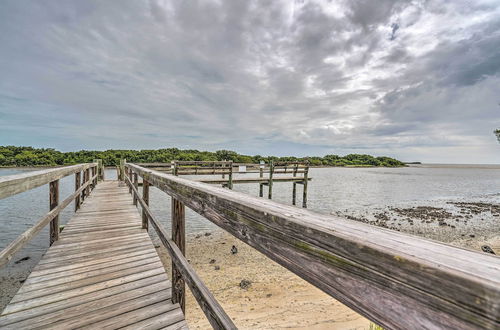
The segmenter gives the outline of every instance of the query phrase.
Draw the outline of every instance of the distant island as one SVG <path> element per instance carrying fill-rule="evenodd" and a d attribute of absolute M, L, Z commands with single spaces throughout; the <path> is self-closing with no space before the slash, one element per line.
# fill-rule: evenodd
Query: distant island
<path fill-rule="evenodd" d="M 117 166 L 123 158 L 130 162 L 140 163 L 169 162 L 173 160 L 194 161 L 219 161 L 226 160 L 241 163 L 257 163 L 261 161 L 288 162 L 307 162 L 312 166 L 337 166 L 341 167 L 360 166 L 397 167 L 407 166 L 402 162 L 391 157 L 375 157 L 364 154 L 351 154 L 344 156 L 332 155 L 304 157 L 296 157 L 290 156 L 284 157 L 253 155 L 255 156 L 243 155 L 227 150 L 220 150 L 213 152 L 193 150 L 183 150 L 176 148 L 171 148 L 151 150 L 120 150 L 90 151 L 84 150 L 73 152 L 61 152 L 51 148 L 41 148 L 10 146 L 0 146 L 0 166 L 5 167 L 40 166 L 57 166 L 91 162 L 95 159 L 102 159 L 105 166 Z"/>

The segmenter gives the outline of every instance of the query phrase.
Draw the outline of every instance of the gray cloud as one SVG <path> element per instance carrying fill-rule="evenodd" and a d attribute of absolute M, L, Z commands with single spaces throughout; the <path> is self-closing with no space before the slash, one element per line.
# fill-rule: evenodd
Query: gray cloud
<path fill-rule="evenodd" d="M 66 149 L 127 147 L 146 148 L 173 146 L 209 149 L 228 148 L 251 153 L 300 154 L 360 151 L 414 159 L 445 161 L 459 150 L 467 150 L 462 161 L 500 161 L 492 129 L 499 125 L 500 47 L 500 6 L 496 2 L 438 1 L 185 1 L 52 1 L 23 3 L 7 0 L 0 3 L 0 144 L 42 145 Z"/>

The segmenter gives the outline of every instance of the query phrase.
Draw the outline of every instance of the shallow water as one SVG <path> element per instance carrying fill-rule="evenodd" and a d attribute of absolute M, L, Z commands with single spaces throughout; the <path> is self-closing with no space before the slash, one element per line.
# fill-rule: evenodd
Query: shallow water
<path fill-rule="evenodd" d="M 496 204 L 500 203 L 500 166 L 415 166 L 403 168 L 312 168 L 309 175 L 314 179 L 309 183 L 308 200 L 308 209 L 326 214 L 336 214 L 364 219 L 368 222 L 374 221 L 374 215 L 385 212 L 394 207 L 410 207 L 425 205 L 453 209 L 449 202 L 463 201 L 472 202 L 481 201 Z M 36 189 L 0 200 L 0 248 L 5 247 L 20 234 L 27 229 L 48 211 L 48 184 Z M 434 233 L 449 232 L 463 235 L 479 231 L 498 230 L 498 218 L 484 213 L 473 217 L 464 223 L 457 224 L 457 229 L 449 227 L 443 229 L 420 222 L 410 228 L 407 224 L 397 224 L 401 219 L 388 216 L 395 223 L 390 223 L 390 228 L 408 228 L 409 232 L 447 241 Z M 30 260 L 0 268 L 0 276 L 22 272 L 36 264 L 48 246 L 48 229 L 46 228 L 16 255 L 13 261 L 29 256 Z M 153 187 L 150 194 L 150 204 L 153 211 L 169 229 L 170 197 Z M 186 231 L 192 234 L 219 229 L 217 227 L 191 210 L 186 209 L 187 218 Z M 291 205 L 292 183 L 274 183 L 273 200 Z M 74 189 L 74 176 L 69 176 L 60 181 L 60 201 L 68 196 Z M 236 184 L 234 190 L 258 196 L 259 184 Z M 62 213 L 60 217 L 61 224 L 66 223 L 73 213 L 72 203 Z M 0 175 L 9 175 L 27 171 L 26 169 L 0 169 Z M 301 206 L 302 196 L 302 186 L 297 184 L 297 202 Z M 116 170 L 106 170 L 106 179 L 116 179 Z M 267 196 L 266 186 L 263 195 Z"/>

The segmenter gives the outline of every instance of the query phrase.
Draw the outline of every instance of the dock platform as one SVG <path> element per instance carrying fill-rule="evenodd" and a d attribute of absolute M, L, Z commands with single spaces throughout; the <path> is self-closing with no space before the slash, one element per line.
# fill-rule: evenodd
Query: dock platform
<path fill-rule="evenodd" d="M 7 329 L 46 328 L 59 329 L 79 328 L 106 329 L 188 329 L 184 316 L 179 304 L 171 303 L 171 283 L 147 232 L 141 225 L 141 218 L 124 183 L 116 181 L 104 181 L 98 185 L 67 224 L 57 240 L 48 250 L 17 293 L 6 307 L 0 317 L 0 328 Z"/>

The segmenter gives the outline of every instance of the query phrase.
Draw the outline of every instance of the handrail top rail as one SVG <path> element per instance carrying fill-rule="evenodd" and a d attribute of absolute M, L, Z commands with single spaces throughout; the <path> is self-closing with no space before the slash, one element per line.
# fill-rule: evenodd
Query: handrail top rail
<path fill-rule="evenodd" d="M 1 199 L 27 191 L 75 173 L 89 168 L 96 167 L 98 163 L 85 163 L 80 164 L 35 171 L 31 171 L 26 173 L 17 174 L 5 176 L 0 176 L 0 199 Z"/>
<path fill-rule="evenodd" d="M 495 256 L 449 245 L 428 239 L 330 215 L 325 215 L 222 188 L 145 168 L 127 162 L 125 166 L 131 169 L 150 183 L 204 216 L 219 226 L 355 310 L 389 328 L 427 321 L 459 326 L 474 324 L 490 328 L 500 317 L 500 259 Z M 400 306 L 391 312 L 384 310 L 385 303 L 376 303 L 385 300 L 392 306 Z M 346 276 L 340 289 L 335 275 Z"/>
<path fill-rule="evenodd" d="M 299 208 L 260 198 L 243 193 L 184 178 L 142 167 L 132 163 L 124 164 L 135 169 L 140 175 L 146 173 L 149 182 L 152 177 L 174 182 L 178 184 L 208 193 L 214 196 L 231 200 L 249 207 L 258 209 L 268 214 L 285 218 L 302 226 L 306 225 L 312 229 L 323 231 L 338 235 L 342 234 L 362 238 L 363 244 L 381 248 L 386 243 L 392 248 L 398 246 L 407 248 L 405 250 L 393 251 L 399 254 L 401 259 L 412 260 L 420 259 L 417 254 L 424 242 L 426 246 L 425 256 L 429 266 L 446 266 L 453 270 L 460 270 L 468 273 L 476 278 L 480 277 L 497 284 L 500 289 L 500 280 L 497 276 L 500 271 L 500 259 L 492 255 L 450 245 L 429 239 L 363 223 L 351 221 L 337 216 L 322 214 L 305 209 Z M 463 263 L 464 259 L 469 259 L 470 263 Z M 434 250 L 437 254 L 427 253 Z M 300 219 L 305 217 L 306 223 Z M 461 255 L 457 256 L 458 251 Z"/>

